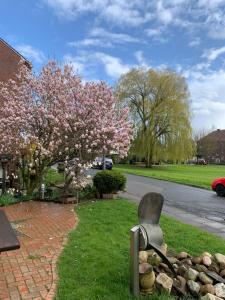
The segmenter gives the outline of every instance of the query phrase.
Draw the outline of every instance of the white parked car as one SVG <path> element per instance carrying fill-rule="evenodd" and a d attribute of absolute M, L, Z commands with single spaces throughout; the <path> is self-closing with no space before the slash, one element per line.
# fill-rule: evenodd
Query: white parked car
<path fill-rule="evenodd" d="M 102 170 L 103 168 L 103 157 L 96 157 L 93 163 L 93 168 Z M 105 157 L 105 168 L 109 170 L 111 170 L 113 166 L 113 160 L 110 158 Z"/>

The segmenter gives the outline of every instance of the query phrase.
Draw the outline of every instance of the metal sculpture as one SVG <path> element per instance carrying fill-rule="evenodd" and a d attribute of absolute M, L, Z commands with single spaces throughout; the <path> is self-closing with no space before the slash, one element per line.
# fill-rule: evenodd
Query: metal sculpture
<path fill-rule="evenodd" d="M 147 193 L 141 200 L 138 209 L 138 216 L 140 225 L 135 226 L 131 230 L 130 248 L 131 266 L 131 291 L 133 295 L 138 296 L 140 292 L 139 285 L 139 251 L 144 250 L 148 250 L 153 249 L 169 267 L 174 274 L 176 274 L 171 264 L 165 255 L 162 253 L 161 248 L 163 245 L 163 234 L 162 230 L 159 225 L 159 221 L 163 205 L 164 199 L 162 195 L 158 193 Z"/>

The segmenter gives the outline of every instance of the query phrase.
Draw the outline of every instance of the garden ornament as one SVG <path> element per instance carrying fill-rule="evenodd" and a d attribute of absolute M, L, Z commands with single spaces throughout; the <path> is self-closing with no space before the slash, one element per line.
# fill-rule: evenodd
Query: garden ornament
<path fill-rule="evenodd" d="M 161 249 L 163 245 L 163 234 L 162 230 L 159 225 L 159 221 L 163 205 L 164 199 L 162 195 L 158 193 L 149 193 L 144 195 L 140 202 L 138 209 L 138 216 L 140 225 L 135 226 L 131 230 L 131 241 L 130 245 L 131 265 L 131 292 L 136 296 L 140 295 L 139 294 L 139 251 L 153 249 L 161 258 L 168 266 L 174 274 L 176 274 L 173 267 L 167 258 L 163 253 Z"/>

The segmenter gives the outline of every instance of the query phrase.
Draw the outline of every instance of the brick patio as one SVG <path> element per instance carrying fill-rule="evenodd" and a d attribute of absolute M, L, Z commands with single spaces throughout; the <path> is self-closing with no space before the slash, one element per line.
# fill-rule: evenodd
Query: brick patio
<path fill-rule="evenodd" d="M 0 254 L 0 300 L 35 299 L 37 300 L 42 299 L 48 300 L 53 299 L 55 293 L 57 280 L 56 267 L 56 262 L 58 257 L 61 252 L 68 233 L 77 223 L 77 218 L 74 212 L 73 205 L 60 204 L 29 201 L 3 208 L 13 226 L 17 231 L 21 246 L 19 250 L 4 252 Z"/>

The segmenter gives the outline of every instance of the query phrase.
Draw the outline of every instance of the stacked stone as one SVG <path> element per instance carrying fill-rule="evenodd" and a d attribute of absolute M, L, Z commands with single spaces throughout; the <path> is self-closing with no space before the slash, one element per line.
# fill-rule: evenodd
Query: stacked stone
<path fill-rule="evenodd" d="M 141 251 L 139 253 L 139 260 L 140 290 L 142 294 L 149 294 L 156 291 L 173 295 L 181 298 L 187 295 L 190 295 L 195 298 L 203 300 L 214 300 L 225 299 L 225 255 L 218 253 L 212 255 L 207 252 L 202 253 L 202 255 L 197 257 L 191 257 L 187 252 L 182 252 L 178 254 L 170 255 L 167 254 L 167 247 L 165 243 L 161 250 L 166 255 L 173 267 L 176 273 L 176 276 L 170 269 L 154 251 L 155 250 Z"/>

